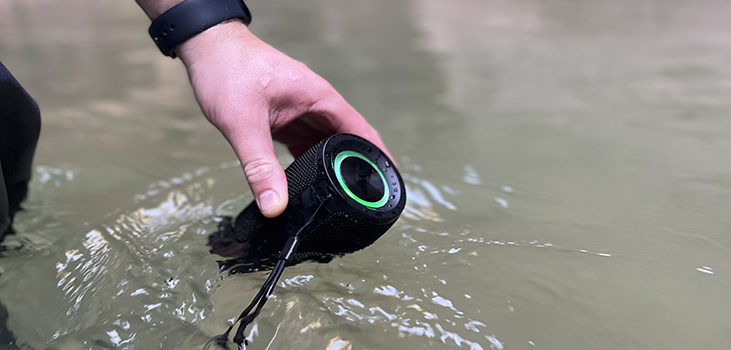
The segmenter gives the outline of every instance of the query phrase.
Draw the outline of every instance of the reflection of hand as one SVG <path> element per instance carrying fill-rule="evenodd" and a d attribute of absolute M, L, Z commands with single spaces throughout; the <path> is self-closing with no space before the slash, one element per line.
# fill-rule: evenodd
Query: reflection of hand
<path fill-rule="evenodd" d="M 229 21 L 213 27 L 197 35 L 180 45 L 176 52 L 186 65 L 197 100 L 204 114 L 212 124 L 217 127 L 232 146 L 241 162 L 252 191 L 263 214 L 268 217 L 274 217 L 282 213 L 288 202 L 286 178 L 273 149 L 273 139 L 284 143 L 294 155 L 298 156 L 325 137 L 341 132 L 356 134 L 365 138 L 384 150 L 384 146 L 377 133 L 356 110 L 351 107 L 334 89 L 329 83 L 302 64 L 271 47 L 254 36 L 244 24 L 238 21 Z"/>

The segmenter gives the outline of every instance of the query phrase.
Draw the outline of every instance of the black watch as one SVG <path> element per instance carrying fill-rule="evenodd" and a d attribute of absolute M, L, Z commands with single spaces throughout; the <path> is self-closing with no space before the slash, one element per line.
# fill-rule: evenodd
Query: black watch
<path fill-rule="evenodd" d="M 247 26 L 251 21 L 251 15 L 243 0 L 185 0 L 166 11 L 153 21 L 148 31 L 153 40 L 164 55 L 175 58 L 175 48 L 188 39 L 205 30 L 229 19 L 240 18 Z"/>

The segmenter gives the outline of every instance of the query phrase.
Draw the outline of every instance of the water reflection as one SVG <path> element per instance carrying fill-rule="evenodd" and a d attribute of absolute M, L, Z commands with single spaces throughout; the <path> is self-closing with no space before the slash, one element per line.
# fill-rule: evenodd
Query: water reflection
<path fill-rule="evenodd" d="M 24 331 L 31 330 L 38 335 L 41 329 L 23 328 L 17 333 L 20 343 L 35 347 L 48 341 L 53 346 L 66 346 L 80 342 L 92 347 L 130 345 L 153 342 L 171 343 L 163 340 L 173 334 L 188 334 L 184 337 L 176 336 L 175 344 L 204 344 L 208 336 L 198 330 L 191 333 L 180 328 L 180 323 L 193 325 L 207 318 L 213 312 L 208 294 L 218 278 L 218 271 L 205 246 L 205 240 L 213 223 L 214 207 L 218 214 L 230 214 L 225 209 L 238 199 L 233 198 L 217 207 L 212 206 L 212 190 L 217 182 L 211 181 L 211 176 L 224 171 L 239 171 L 226 163 L 194 174 L 188 173 L 151 184 L 145 193 L 134 196 L 137 208 L 110 214 L 115 219 L 100 227 L 89 231 L 78 240 L 72 237 L 60 239 L 55 245 L 64 249 L 62 260 L 54 262 L 54 250 L 41 249 L 42 254 L 35 261 L 39 274 L 18 278 L 24 269 L 13 269 L 4 277 L 17 279 L 18 283 L 38 284 L 44 276 L 42 267 L 51 263 L 55 265 L 55 280 L 62 297 L 28 300 L 16 307 L 32 301 L 48 314 L 63 312 L 67 322 L 60 324 L 47 317 L 41 318 L 49 332 L 29 339 Z M 167 189 L 153 194 L 155 189 Z"/>
<path fill-rule="evenodd" d="M 314 4 L 253 2 L 255 32 L 323 75 L 376 126 L 400 162 L 412 200 L 399 223 L 372 248 L 323 264 L 308 263 L 288 268 L 272 300 L 249 334 L 253 348 L 524 348 L 569 349 L 726 347 L 731 329 L 729 287 L 731 156 L 729 106 L 729 3 L 725 1 L 624 1 L 602 2 L 517 0 L 391 1 L 320 0 Z M 0 300 L 9 307 L 9 325 L 24 348 L 199 348 L 231 322 L 232 313 L 250 300 L 267 275 L 221 276 L 204 242 L 216 225 L 215 215 L 233 215 L 251 199 L 229 146 L 201 116 L 180 63 L 160 56 L 145 33 L 147 20 L 132 2 L 36 1 L 0 0 L 0 57 L 41 103 L 45 122 L 31 198 L 1 259 Z"/>

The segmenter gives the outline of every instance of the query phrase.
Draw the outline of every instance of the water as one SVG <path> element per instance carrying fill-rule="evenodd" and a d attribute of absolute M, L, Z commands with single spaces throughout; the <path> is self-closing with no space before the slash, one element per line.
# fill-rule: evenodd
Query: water
<path fill-rule="evenodd" d="M 725 349 L 731 341 L 731 169 L 731 23 L 727 19 L 731 4 L 726 1 L 615 1 L 457 0 L 447 3 L 429 0 L 359 2 L 344 0 L 287 3 L 252 1 L 255 33 L 328 79 L 381 133 L 406 180 L 411 201 L 402 219 L 373 247 L 326 264 L 305 263 L 288 269 L 251 333 L 251 349 L 414 349 Z M 146 34 L 147 20 L 133 2 L 39 1 L 1 0 L 0 5 L 0 58 L 41 104 L 44 123 L 27 211 L 19 215 L 18 234 L 6 240 L 7 250 L 0 259 L 0 300 L 9 311 L 9 326 L 23 349 L 201 349 L 211 337 L 222 332 L 253 296 L 267 275 L 221 276 L 205 244 L 218 215 L 234 214 L 252 200 L 230 147 L 201 116 L 180 63 L 159 54 Z M 283 164 L 292 160 L 279 148 Z"/>

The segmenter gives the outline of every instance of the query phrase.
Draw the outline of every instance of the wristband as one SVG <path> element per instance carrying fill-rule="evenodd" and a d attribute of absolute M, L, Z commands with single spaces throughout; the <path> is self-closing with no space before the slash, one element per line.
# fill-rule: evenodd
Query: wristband
<path fill-rule="evenodd" d="M 240 18 L 247 26 L 251 21 L 251 15 L 243 0 L 185 0 L 165 12 L 153 21 L 148 31 L 153 40 L 164 55 L 175 58 L 175 48 L 188 39 L 205 30 L 229 19 Z"/>

